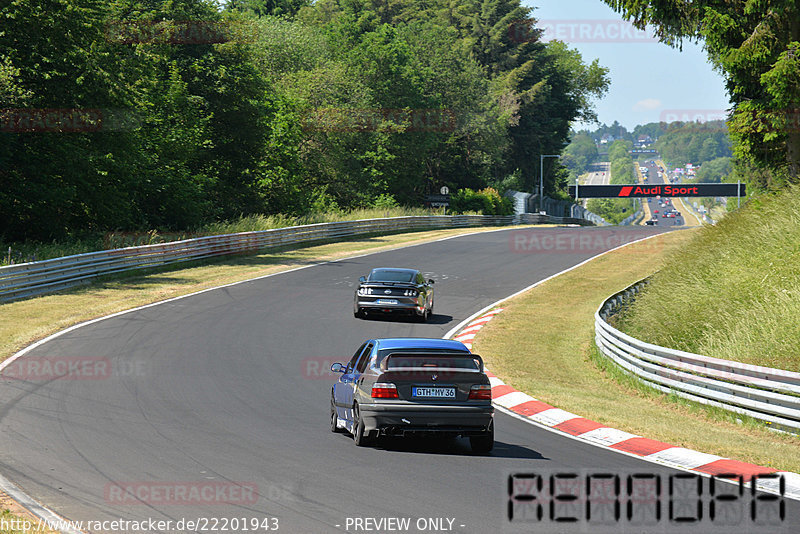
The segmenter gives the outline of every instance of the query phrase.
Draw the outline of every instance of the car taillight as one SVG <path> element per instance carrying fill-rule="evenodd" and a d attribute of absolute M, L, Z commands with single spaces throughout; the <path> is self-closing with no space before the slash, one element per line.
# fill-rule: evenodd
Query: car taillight
<path fill-rule="evenodd" d="M 468 400 L 492 400 L 491 385 L 473 385 L 470 390 Z"/>
<path fill-rule="evenodd" d="M 375 383 L 372 388 L 371 397 L 374 398 L 398 398 L 398 393 L 395 384 L 389 383 Z"/>

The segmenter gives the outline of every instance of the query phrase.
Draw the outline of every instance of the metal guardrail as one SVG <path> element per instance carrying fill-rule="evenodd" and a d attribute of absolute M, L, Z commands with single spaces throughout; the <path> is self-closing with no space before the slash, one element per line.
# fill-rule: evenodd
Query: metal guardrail
<path fill-rule="evenodd" d="M 694 206 L 690 199 L 685 196 L 682 200 L 684 205 L 688 207 L 698 219 L 702 222 L 714 225 L 717 222 L 706 214 L 708 213 L 702 213 L 696 208 Z"/>
<path fill-rule="evenodd" d="M 538 223 L 592 224 L 587 221 L 536 215 L 531 217 L 469 215 L 443 216 L 416 216 L 323 223 L 233 234 L 210 236 L 158 244 L 131 247 L 74 255 L 53 259 L 0 267 L 0 303 L 54 292 L 89 282 L 98 277 L 123 272 L 219 256 L 254 252 L 264 248 L 288 245 L 367 234 L 413 230 Z"/>
<path fill-rule="evenodd" d="M 517 221 L 521 224 L 569 224 L 589 226 L 593 226 L 595 224 L 588 219 L 569 217 L 557 217 L 544 214 L 526 213 L 515 216 Z"/>
<path fill-rule="evenodd" d="M 800 434 L 800 373 L 714 358 L 663 347 L 641 341 L 622 332 L 610 325 L 606 320 L 631 303 L 649 280 L 645 279 L 610 297 L 600 306 L 595 315 L 595 342 L 600 351 L 627 373 L 635 376 L 648 385 L 665 393 L 671 393 L 696 402 L 719 407 L 764 421 L 774 428 L 796 434 Z"/>
<path fill-rule="evenodd" d="M 625 225 L 630 225 L 639 220 L 643 213 L 644 212 L 640 209 L 637 211 L 629 216 L 620 223 L 620 225 L 627 226 Z"/>
<path fill-rule="evenodd" d="M 526 215 L 528 216 L 539 215 L 539 204 L 544 211 L 550 218 L 550 222 L 556 222 L 557 219 L 580 219 L 585 222 L 578 222 L 575 224 L 588 224 L 584 221 L 590 221 L 593 225 L 604 226 L 609 224 L 601 217 L 589 211 L 582 206 L 562 200 L 554 199 L 545 196 L 541 202 L 539 202 L 539 196 L 528 193 L 510 190 L 503 195 L 513 200 L 516 215 Z M 559 214 L 558 216 L 548 215 L 550 214 Z"/>

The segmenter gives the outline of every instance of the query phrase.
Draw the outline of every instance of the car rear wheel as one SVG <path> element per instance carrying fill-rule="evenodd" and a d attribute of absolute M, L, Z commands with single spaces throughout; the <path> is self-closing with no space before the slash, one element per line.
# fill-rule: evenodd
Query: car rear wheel
<path fill-rule="evenodd" d="M 428 322 L 431 316 L 431 312 L 432 310 L 428 308 L 425 308 L 422 313 L 417 315 L 417 320 L 424 323 Z"/>
<path fill-rule="evenodd" d="M 470 445 L 473 452 L 480 454 L 484 454 L 488 453 L 493 449 L 494 443 L 494 433 L 493 422 L 490 426 L 489 430 L 485 435 L 477 436 L 470 436 Z"/>
<path fill-rule="evenodd" d="M 354 414 L 353 435 L 354 442 L 356 446 L 363 447 L 370 445 L 371 441 L 367 436 L 364 426 L 364 424 L 360 417 L 360 412 L 356 403 L 353 410 Z"/>
<path fill-rule="evenodd" d="M 432 314 L 432 309 L 428 308 L 424 313 L 423 318 L 423 322 L 429 322 Z"/>

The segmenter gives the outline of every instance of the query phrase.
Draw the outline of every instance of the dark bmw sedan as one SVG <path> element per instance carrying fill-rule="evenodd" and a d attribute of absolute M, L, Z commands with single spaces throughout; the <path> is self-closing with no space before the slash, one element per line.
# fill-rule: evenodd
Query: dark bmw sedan
<path fill-rule="evenodd" d="M 471 353 L 464 344 L 453 340 L 414 338 L 370 339 L 361 345 L 348 363 L 334 363 L 330 370 L 342 374 L 331 391 L 331 431 L 336 432 L 346 431 L 352 433 L 356 446 L 370 445 L 378 436 L 402 436 L 431 435 L 468 438 L 474 452 L 483 453 L 491 451 L 494 443 L 494 411 L 489 378 L 485 373 L 481 357 Z"/>
<path fill-rule="evenodd" d="M 426 321 L 430 318 L 433 312 L 434 298 L 433 280 L 426 280 L 419 270 L 403 268 L 377 268 L 372 270 L 367 277 L 360 277 L 359 284 L 354 297 L 354 317 L 359 318 L 365 318 L 367 314 L 388 313 L 405 314 Z"/>

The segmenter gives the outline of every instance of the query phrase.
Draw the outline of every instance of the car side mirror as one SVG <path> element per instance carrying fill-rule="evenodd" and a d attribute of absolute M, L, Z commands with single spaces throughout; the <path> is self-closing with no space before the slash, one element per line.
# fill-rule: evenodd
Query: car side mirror
<path fill-rule="evenodd" d="M 363 282 L 362 283 L 366 281 L 366 278 L 364 276 L 360 276 L 359 278 L 359 282 Z"/>
<path fill-rule="evenodd" d="M 333 363 L 330 368 L 332 372 L 336 372 L 343 373 L 346 371 L 346 367 L 341 363 L 336 362 L 338 363 Z"/>
<path fill-rule="evenodd" d="M 435 282 L 433 279 L 429 279 L 428 282 L 428 284 L 434 284 Z"/>

